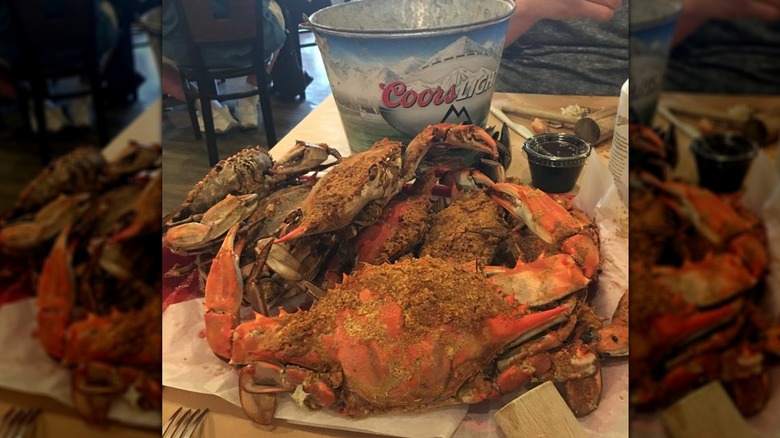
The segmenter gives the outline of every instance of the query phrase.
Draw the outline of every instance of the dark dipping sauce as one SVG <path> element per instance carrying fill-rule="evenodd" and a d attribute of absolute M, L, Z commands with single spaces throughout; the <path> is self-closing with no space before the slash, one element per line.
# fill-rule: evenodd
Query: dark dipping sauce
<path fill-rule="evenodd" d="M 563 193 L 571 191 L 574 187 L 586 160 L 591 151 L 591 145 L 580 138 L 572 135 L 560 133 L 561 134 L 541 134 L 526 140 L 523 146 L 527 156 L 533 185 L 544 192 L 553 193 Z"/>
<path fill-rule="evenodd" d="M 744 180 L 753 161 L 759 150 L 758 145 L 749 138 L 741 135 L 728 133 L 706 135 L 693 141 L 690 147 L 694 154 L 699 175 L 699 185 L 717 193 L 729 193 L 739 191 L 742 187 Z"/>

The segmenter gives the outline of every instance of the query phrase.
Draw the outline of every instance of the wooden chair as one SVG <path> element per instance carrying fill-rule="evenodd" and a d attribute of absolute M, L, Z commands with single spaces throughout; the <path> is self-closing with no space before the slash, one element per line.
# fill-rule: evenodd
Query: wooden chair
<path fill-rule="evenodd" d="M 301 42 L 302 37 L 308 38 L 313 31 L 299 27 L 303 20 L 303 15 L 310 15 L 320 9 L 331 5 L 332 1 L 325 1 L 307 2 L 292 0 L 278 0 L 285 17 L 285 26 L 288 33 L 288 37 L 282 50 L 291 50 L 297 59 L 299 66 L 303 67 L 303 61 L 301 51 L 303 48 L 316 47 L 316 42 L 313 41 L 305 43 Z M 306 101 L 305 84 L 299 96 L 301 101 Z"/>
<path fill-rule="evenodd" d="M 103 82 L 97 49 L 95 1 L 91 0 L 69 0 L 60 4 L 56 14 L 47 14 L 48 10 L 44 6 L 45 0 L 13 0 L 11 4 L 12 18 L 17 25 L 21 59 L 19 65 L 14 68 L 14 75 L 22 96 L 20 100 L 23 118 L 27 120 L 28 109 L 27 101 L 30 97 L 33 102 L 41 160 L 45 163 L 51 159 L 50 140 L 46 128 L 44 109 L 44 99 L 61 100 L 92 94 L 96 126 L 100 148 L 109 142 L 107 129 Z M 85 90 L 55 93 L 48 88 L 48 81 L 74 76 L 80 76 L 88 79 L 89 87 Z M 50 62 L 46 54 L 56 50 L 67 50 L 74 53 L 74 59 L 63 62 Z"/>
<path fill-rule="evenodd" d="M 272 115 L 271 104 L 264 58 L 263 17 L 262 0 L 229 0 L 229 17 L 215 17 L 211 9 L 209 0 L 176 0 L 174 4 L 185 29 L 185 36 L 192 65 L 179 65 L 193 129 L 196 139 L 201 139 L 196 113 L 195 104 L 196 99 L 200 99 L 206 139 L 209 161 L 213 167 L 219 160 L 211 104 L 212 100 L 220 101 L 238 99 L 258 95 L 269 149 L 277 142 Z M 248 43 L 253 44 L 252 59 L 248 59 L 245 65 L 234 67 L 206 66 L 202 54 L 205 46 L 222 47 Z M 220 94 L 215 84 L 217 80 L 247 76 L 253 74 L 257 76 L 257 90 Z M 192 82 L 196 83 L 197 89 L 192 86 Z"/>

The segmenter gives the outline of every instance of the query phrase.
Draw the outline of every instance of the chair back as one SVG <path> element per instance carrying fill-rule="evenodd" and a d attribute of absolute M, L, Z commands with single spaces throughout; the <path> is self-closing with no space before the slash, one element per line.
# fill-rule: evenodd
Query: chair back
<path fill-rule="evenodd" d="M 51 49 L 70 47 L 86 47 L 95 39 L 96 13 L 94 0 L 64 0 L 57 2 L 42 0 L 13 0 L 12 5 L 21 40 L 25 46 L 45 47 Z"/>
<path fill-rule="evenodd" d="M 186 27 L 189 29 L 191 37 L 195 43 L 210 43 L 231 42 L 254 39 L 256 32 L 262 24 L 262 0 L 215 0 L 219 7 L 213 8 L 214 0 L 177 0 L 183 9 Z"/>

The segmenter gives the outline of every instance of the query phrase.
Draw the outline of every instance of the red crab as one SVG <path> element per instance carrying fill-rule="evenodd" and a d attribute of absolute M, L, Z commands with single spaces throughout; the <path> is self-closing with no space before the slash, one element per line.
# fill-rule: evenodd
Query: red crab
<path fill-rule="evenodd" d="M 241 370 L 241 390 L 244 409 L 255 421 L 268 424 L 273 416 L 274 402 L 269 399 L 275 392 L 291 392 L 301 385 L 308 406 L 329 408 L 354 417 L 396 410 L 411 411 L 458 403 L 474 403 L 515 390 L 529 381 L 535 370 L 530 366 L 515 365 L 497 374 L 494 364 L 496 357 L 525 333 L 554 324 L 569 307 L 564 305 L 533 313 L 510 296 L 504 296 L 481 275 L 437 259 L 427 258 L 402 260 L 392 265 L 368 266 L 343 280 L 310 310 L 271 318 L 258 315 L 255 321 L 243 324 L 235 330 L 230 363 L 246 366 Z"/>

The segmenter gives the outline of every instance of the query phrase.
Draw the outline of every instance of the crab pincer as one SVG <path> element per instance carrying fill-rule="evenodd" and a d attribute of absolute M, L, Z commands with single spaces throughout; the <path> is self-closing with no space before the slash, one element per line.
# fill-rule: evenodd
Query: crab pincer
<path fill-rule="evenodd" d="M 243 241 L 235 242 L 236 234 L 240 225 L 235 224 L 228 232 L 219 251 L 212 264 L 210 272 L 205 285 L 205 296 L 204 305 L 206 309 L 205 317 L 206 339 L 210 347 L 218 356 L 229 359 L 231 355 L 231 334 L 233 330 L 239 324 L 239 310 L 243 296 L 243 281 L 238 263 L 240 254 L 243 247 Z"/>
<path fill-rule="evenodd" d="M 229 195 L 206 211 L 199 220 L 178 225 L 170 229 L 163 237 L 163 243 L 174 252 L 186 254 L 189 250 L 194 250 L 208 245 L 217 238 L 221 236 L 235 224 L 239 223 L 251 215 L 258 206 L 258 197 L 255 193 L 236 196 Z"/>

